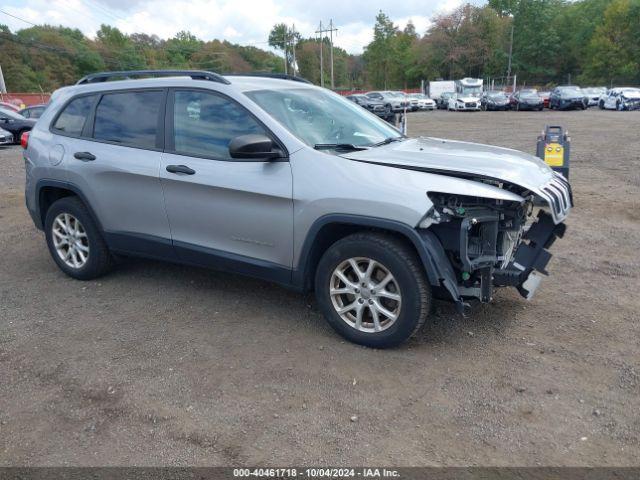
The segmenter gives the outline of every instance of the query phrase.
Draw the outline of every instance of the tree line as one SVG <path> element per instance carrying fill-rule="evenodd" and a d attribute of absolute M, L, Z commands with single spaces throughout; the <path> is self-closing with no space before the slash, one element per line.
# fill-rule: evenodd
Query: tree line
<path fill-rule="evenodd" d="M 383 11 L 376 16 L 372 41 L 366 46 L 362 55 L 353 55 L 333 45 L 334 78 L 337 89 L 385 88 L 391 89 L 417 87 L 421 80 L 454 79 L 469 76 L 482 78 L 506 76 L 511 52 L 511 72 L 518 75 L 519 83 L 543 85 L 570 83 L 601 85 L 640 84 L 640 0 L 489 0 L 485 6 L 463 5 L 452 12 L 435 17 L 426 32 L 417 32 L 412 22 L 400 29 Z M 220 40 L 203 41 L 184 31 L 169 39 L 138 33 L 128 35 L 113 27 L 102 24 L 94 39 L 87 38 L 79 30 L 45 25 L 12 32 L 0 24 L 0 63 L 9 91 L 47 91 L 72 83 L 85 74 L 103 70 L 182 68 L 207 69 L 223 73 L 274 72 L 293 71 L 295 57 L 296 73 L 320 85 L 320 51 L 322 47 L 324 83 L 330 85 L 330 44 L 328 38 L 305 38 L 291 31 L 282 23 L 272 28 L 268 44 L 284 56 L 253 46 L 243 46 Z"/>

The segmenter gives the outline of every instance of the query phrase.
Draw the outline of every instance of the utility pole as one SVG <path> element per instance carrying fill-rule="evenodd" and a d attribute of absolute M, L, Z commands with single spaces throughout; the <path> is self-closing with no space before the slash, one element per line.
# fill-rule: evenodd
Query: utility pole
<path fill-rule="evenodd" d="M 7 92 L 5 83 L 1 66 L 0 67 L 0 94 L 6 94 Z"/>
<path fill-rule="evenodd" d="M 319 26 L 319 30 L 315 32 L 320 34 L 320 79 L 321 87 L 324 87 L 323 66 L 323 35 L 324 31 L 322 28 L 322 21 L 320 21 Z"/>
<path fill-rule="evenodd" d="M 284 71 L 285 75 L 288 74 L 287 57 L 288 36 L 288 27 L 285 26 L 284 39 L 283 37 L 284 51 Z"/>
<path fill-rule="evenodd" d="M 508 64 L 507 77 L 510 77 L 511 73 L 512 63 L 512 56 L 513 42 L 514 30 L 513 19 L 512 22 L 510 37 L 510 42 L 509 51 Z"/>
<path fill-rule="evenodd" d="M 332 19 L 330 19 L 329 29 L 330 35 L 330 45 L 331 51 L 330 51 L 331 73 L 331 89 L 333 90 L 335 86 L 334 83 L 334 71 L 333 50 L 333 31 L 337 32 L 337 29 L 333 27 Z"/>
<path fill-rule="evenodd" d="M 330 69 L 331 75 L 331 88 L 334 89 L 334 76 L 333 53 L 333 31 L 337 32 L 338 29 L 333 27 L 332 18 L 329 24 L 329 28 L 323 29 L 321 20 L 319 24 L 319 30 L 315 32 L 320 34 L 320 64 L 321 82 L 321 86 L 324 86 L 323 67 L 323 44 L 324 34 L 328 32 L 330 35 L 330 61 L 331 65 Z"/>
<path fill-rule="evenodd" d="M 293 24 L 291 35 L 292 47 L 292 73 L 295 77 L 296 73 L 296 39 L 295 24 Z"/>

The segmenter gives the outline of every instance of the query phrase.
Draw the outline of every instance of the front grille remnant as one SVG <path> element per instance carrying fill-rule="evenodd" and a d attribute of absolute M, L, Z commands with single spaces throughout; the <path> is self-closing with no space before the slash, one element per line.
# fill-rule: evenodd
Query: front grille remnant
<path fill-rule="evenodd" d="M 549 205 L 553 219 L 556 224 L 560 223 L 567 215 L 569 211 L 573 206 L 573 201 L 571 188 L 569 182 L 560 174 L 554 171 L 554 178 L 541 189 L 541 193 Z"/>

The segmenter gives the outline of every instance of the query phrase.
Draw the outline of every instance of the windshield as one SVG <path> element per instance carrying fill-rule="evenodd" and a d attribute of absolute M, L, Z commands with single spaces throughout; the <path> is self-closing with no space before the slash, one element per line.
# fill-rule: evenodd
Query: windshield
<path fill-rule="evenodd" d="M 507 97 L 507 95 L 501 92 L 496 92 L 498 93 L 489 93 L 488 96 L 490 98 L 499 100 L 508 98 Z"/>
<path fill-rule="evenodd" d="M 390 138 L 402 138 L 400 132 L 364 109 L 338 95 L 328 91 L 306 88 L 280 90 L 264 90 L 244 92 L 250 98 L 294 135 L 309 146 L 325 144 L 349 144 L 357 146 L 371 146 Z"/>
<path fill-rule="evenodd" d="M 460 90 L 460 94 L 463 96 L 479 96 L 482 92 L 482 87 L 480 86 L 462 86 Z"/>
<path fill-rule="evenodd" d="M 566 88 L 560 90 L 561 95 L 566 96 L 582 96 L 583 94 L 580 89 L 576 88 Z"/>

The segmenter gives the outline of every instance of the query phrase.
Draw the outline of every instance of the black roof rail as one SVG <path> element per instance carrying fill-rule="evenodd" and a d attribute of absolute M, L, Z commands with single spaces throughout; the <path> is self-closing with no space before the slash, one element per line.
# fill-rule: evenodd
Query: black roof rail
<path fill-rule="evenodd" d="M 259 77 L 279 79 L 295 81 L 303 83 L 311 84 L 313 83 L 302 77 L 281 73 L 259 72 L 252 72 L 250 73 L 235 73 L 225 74 L 225 76 L 238 76 L 255 77 Z"/>
<path fill-rule="evenodd" d="M 121 71 L 103 72 L 87 75 L 76 82 L 76 85 L 103 82 L 113 78 L 121 77 L 125 79 L 129 79 L 142 76 L 157 77 L 186 76 L 190 77 L 195 80 L 206 80 L 226 84 L 231 84 L 228 80 L 221 75 L 210 71 L 192 70 L 132 70 L 130 71 Z"/>

